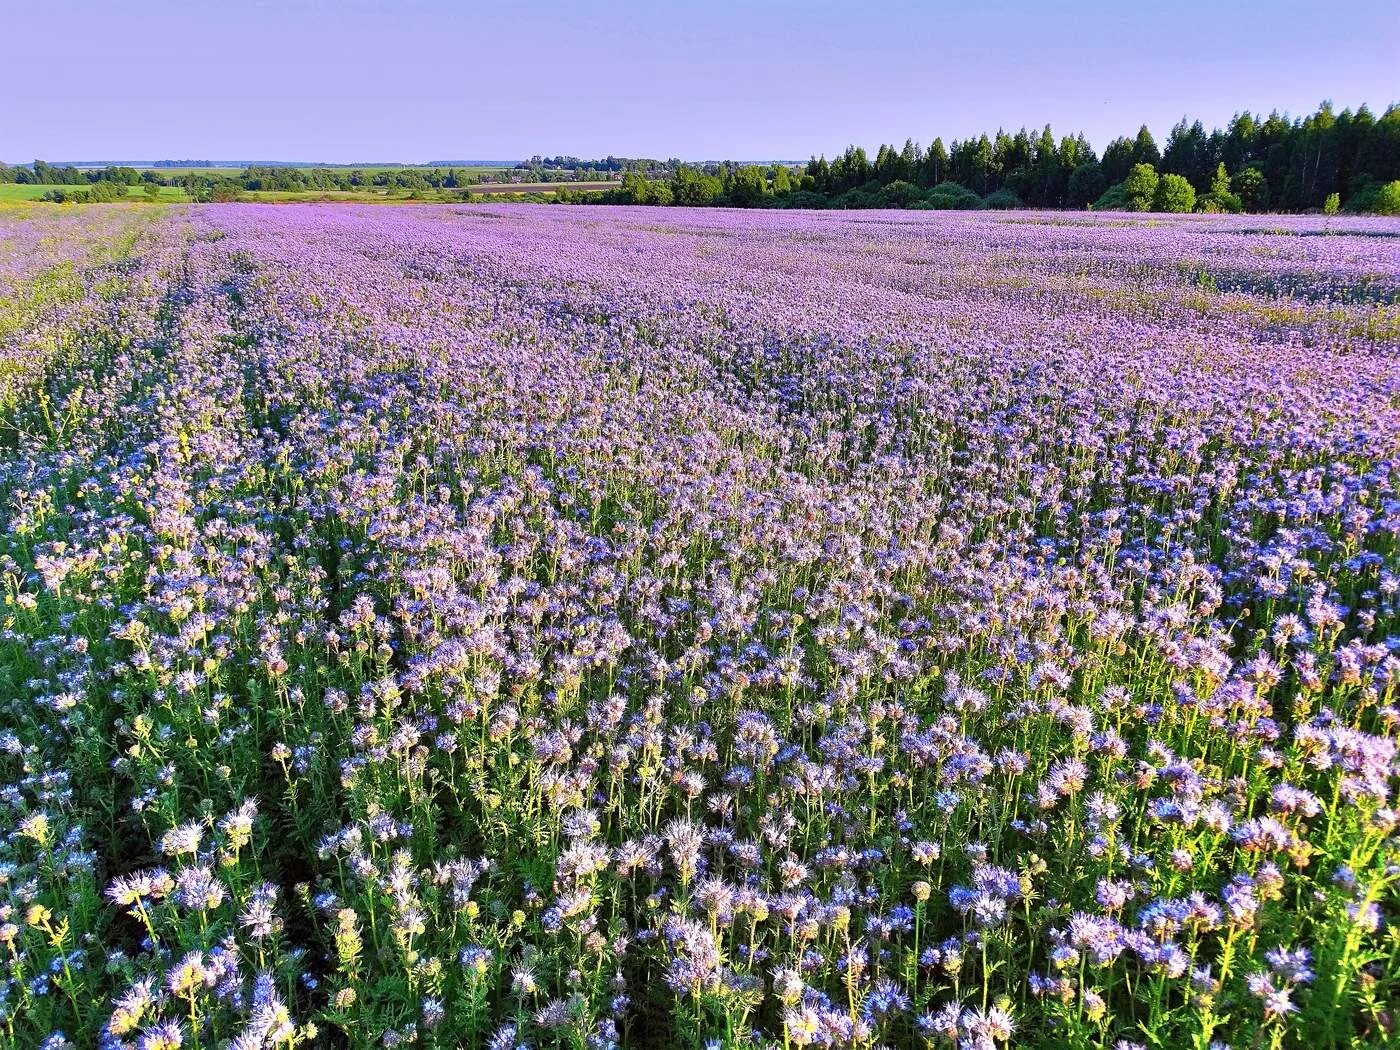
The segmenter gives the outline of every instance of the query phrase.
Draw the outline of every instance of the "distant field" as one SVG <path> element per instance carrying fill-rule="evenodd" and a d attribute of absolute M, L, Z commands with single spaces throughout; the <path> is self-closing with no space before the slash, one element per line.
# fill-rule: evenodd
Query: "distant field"
<path fill-rule="evenodd" d="M 159 200 L 163 202 L 178 202 L 188 200 L 188 196 L 181 187 L 164 187 L 160 188 Z M 130 187 L 128 196 L 145 199 L 144 187 Z"/>
<path fill-rule="evenodd" d="M 384 172 L 452 170 L 451 166 L 438 166 L 424 165 L 408 167 L 360 166 L 352 165 L 301 165 L 302 170 L 357 171 L 373 174 Z M 247 169 L 243 167 L 171 167 L 149 168 L 136 167 L 138 171 L 152 170 L 164 177 L 179 177 L 191 174 L 216 175 L 230 176 L 239 174 Z M 510 169 L 498 167 L 459 166 L 454 169 L 479 175 L 496 174 Z"/>
<path fill-rule="evenodd" d="M 61 188 L 69 188 L 44 185 L 0 184 L 0 201 L 15 201 L 36 200 L 52 189 Z"/>
<path fill-rule="evenodd" d="M 17 201 L 38 200 L 51 190 L 77 191 L 86 188 L 82 186 L 41 184 L 0 184 L 0 201 Z M 176 187 L 160 187 L 159 200 L 166 203 L 184 201 L 187 197 L 183 189 Z M 146 195 L 142 186 L 129 187 L 128 196 L 138 200 L 146 200 Z"/>

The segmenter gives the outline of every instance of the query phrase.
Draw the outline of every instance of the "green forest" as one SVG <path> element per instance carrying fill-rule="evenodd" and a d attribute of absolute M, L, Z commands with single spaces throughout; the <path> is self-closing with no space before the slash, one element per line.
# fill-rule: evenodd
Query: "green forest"
<path fill-rule="evenodd" d="M 561 194 L 566 200 L 609 203 L 850 208 L 1086 208 L 1146 211 L 1294 212 L 1342 210 L 1400 215 L 1400 106 L 1393 104 L 1378 118 L 1366 107 L 1338 112 L 1326 102 L 1311 115 L 1296 119 L 1239 112 L 1226 128 L 1207 131 L 1200 121 L 1179 121 L 1161 146 L 1144 124 L 1134 136 L 1115 138 L 1099 155 L 1082 134 L 1057 137 L 1047 124 L 1039 133 L 999 131 L 945 144 L 939 136 L 926 148 L 911 138 L 902 145 L 881 145 L 873 157 L 855 145 L 831 160 L 816 156 L 803 168 L 729 164 L 680 167 L 664 182 L 628 173 L 617 190 L 591 194 Z"/>

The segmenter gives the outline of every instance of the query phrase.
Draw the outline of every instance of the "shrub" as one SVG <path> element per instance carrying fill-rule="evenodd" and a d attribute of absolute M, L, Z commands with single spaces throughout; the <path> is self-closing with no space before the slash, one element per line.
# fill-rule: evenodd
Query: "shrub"
<path fill-rule="evenodd" d="M 854 188 L 841 194 L 832 200 L 830 206 L 839 209 L 867 209 L 877 207 L 878 201 L 875 195 L 862 188 Z"/>
<path fill-rule="evenodd" d="M 87 190 L 87 198 L 90 202 L 103 203 L 125 200 L 127 196 L 126 185 L 111 181 L 98 181 Z"/>
<path fill-rule="evenodd" d="M 1160 178 L 1151 164 L 1139 163 L 1132 168 L 1122 183 L 1125 206 L 1126 210 L 1143 212 L 1151 210 Z"/>
<path fill-rule="evenodd" d="M 1202 213 L 1221 213 L 1236 214 L 1241 211 L 1238 199 L 1232 193 L 1221 197 L 1210 194 L 1197 196 L 1195 211 Z"/>
<path fill-rule="evenodd" d="M 1013 190 L 1004 187 L 990 194 L 984 199 L 983 203 L 986 208 L 1000 210 L 1018 209 L 1024 207 L 1024 203 L 1021 199 Z"/>
<path fill-rule="evenodd" d="M 1159 176 L 1152 197 L 1152 209 L 1159 212 L 1176 213 L 1188 213 L 1194 209 L 1196 202 L 1196 191 L 1186 178 L 1177 174 L 1169 173 Z"/>
<path fill-rule="evenodd" d="M 1093 210 L 1102 211 L 1115 211 L 1130 210 L 1124 183 L 1120 182 L 1108 187 L 1093 205 Z"/>
<path fill-rule="evenodd" d="M 827 208 L 828 200 L 823 194 L 804 190 L 794 190 L 784 195 L 776 201 L 776 206 L 785 209 L 803 209 L 814 210 Z"/>
<path fill-rule="evenodd" d="M 940 210 L 972 210 L 984 208 L 983 201 L 979 195 L 958 183 L 949 181 L 940 184 L 929 191 L 924 203 L 918 206 Z"/>
<path fill-rule="evenodd" d="M 1267 210 L 1270 199 L 1270 191 L 1266 177 L 1258 168 L 1250 167 L 1236 174 L 1232 180 L 1233 191 L 1239 199 L 1243 210 L 1249 212 L 1255 212 Z"/>
<path fill-rule="evenodd" d="M 1400 180 L 1394 180 L 1385 184 L 1375 191 L 1370 210 L 1379 215 L 1400 215 Z"/>
<path fill-rule="evenodd" d="M 922 200 L 924 196 L 923 192 L 916 186 L 906 181 L 896 180 L 881 188 L 876 197 L 881 207 L 894 208 L 908 208 Z"/>
<path fill-rule="evenodd" d="M 1240 200 L 1231 190 L 1229 177 L 1224 164 L 1219 163 L 1211 182 L 1210 191 L 1197 199 L 1197 210 L 1204 212 L 1218 212 L 1239 213 L 1242 209 Z"/>

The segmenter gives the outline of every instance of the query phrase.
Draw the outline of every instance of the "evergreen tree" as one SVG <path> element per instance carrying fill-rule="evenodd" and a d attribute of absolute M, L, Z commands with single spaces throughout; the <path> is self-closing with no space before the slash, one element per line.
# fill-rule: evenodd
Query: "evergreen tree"
<path fill-rule="evenodd" d="M 1233 176 L 1231 188 L 1240 201 L 1243 210 L 1252 213 L 1266 211 L 1270 204 L 1270 191 L 1267 178 L 1259 167 L 1249 167 Z"/>
<path fill-rule="evenodd" d="M 1106 183 L 1111 185 L 1122 181 L 1134 165 L 1132 140 L 1120 137 L 1111 141 L 1105 150 L 1102 161 L 1102 173 Z"/>
<path fill-rule="evenodd" d="M 921 175 L 918 181 L 919 185 L 925 188 L 930 188 L 937 185 L 946 178 L 949 165 L 949 157 L 941 137 L 936 137 L 925 155 Z"/>
<path fill-rule="evenodd" d="M 1106 190 L 1106 183 L 1099 163 L 1092 161 L 1075 166 L 1067 181 L 1066 203 L 1073 207 L 1082 207 L 1096 200 Z"/>
<path fill-rule="evenodd" d="M 1153 137 L 1145 124 L 1140 127 L 1133 144 L 1132 151 L 1133 165 L 1145 164 L 1157 168 L 1161 161 L 1161 155 Z"/>

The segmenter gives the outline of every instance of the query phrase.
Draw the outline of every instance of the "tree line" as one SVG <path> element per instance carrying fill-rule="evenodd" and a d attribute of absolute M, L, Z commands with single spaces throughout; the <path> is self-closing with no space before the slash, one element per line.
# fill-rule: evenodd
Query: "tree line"
<path fill-rule="evenodd" d="M 1201 121 L 1180 120 L 1161 148 L 1144 124 L 1133 137 L 1116 137 L 1099 155 L 1082 134 L 1057 138 L 1047 124 L 1037 135 L 1024 129 L 945 142 L 937 136 L 926 149 L 910 138 L 903 146 L 881 145 L 873 158 L 862 148 L 853 145 L 831 160 L 814 156 L 805 167 L 738 165 L 679 165 L 667 180 L 656 180 L 628 171 L 618 189 L 597 193 L 559 192 L 563 202 L 853 208 L 884 207 L 919 208 L 1038 207 L 1178 211 L 1352 211 L 1400 214 L 1400 105 L 1391 104 L 1379 118 L 1365 106 L 1339 112 L 1325 102 L 1313 114 L 1292 120 L 1275 112 L 1266 117 L 1239 112 L 1224 129 L 1206 130 Z"/>
<path fill-rule="evenodd" d="M 541 156 L 537 154 L 515 166 L 517 171 L 532 170 L 556 174 L 560 172 L 583 172 L 593 176 L 635 171 L 651 174 L 666 174 L 674 171 L 681 163 L 679 159 L 660 160 L 652 158 L 630 158 L 609 155 L 603 158 L 585 159 L 570 155 Z"/>
<path fill-rule="evenodd" d="M 163 172 L 158 170 L 111 166 L 100 169 L 81 169 L 70 165 L 60 166 L 36 159 L 31 165 L 0 165 L 0 182 L 87 188 L 86 197 L 82 191 L 58 190 L 47 196 L 57 200 L 106 200 L 109 185 L 126 186 L 148 185 L 180 187 L 195 201 L 221 201 L 235 199 L 244 192 L 275 191 L 279 192 L 384 190 L 413 191 L 464 189 L 488 181 L 529 183 L 566 177 L 562 172 L 530 167 L 512 169 L 497 176 L 484 177 L 480 172 L 458 167 L 403 167 L 380 169 L 354 169 L 276 165 L 251 165 L 236 173 L 212 171 Z M 654 179 L 674 170 L 675 161 L 670 168 L 654 166 L 664 162 L 628 162 L 633 170 Z M 611 177 L 617 169 L 605 167 L 571 169 L 574 181 Z"/>
<path fill-rule="evenodd" d="M 1161 148 L 1145 124 L 1134 136 L 1114 138 L 1099 155 L 1082 134 L 1056 137 L 1048 125 L 1038 133 L 1000 131 L 948 142 L 937 136 L 926 149 L 911 138 L 902 147 L 883 143 L 873 156 L 853 145 L 831 160 L 815 156 L 804 166 L 721 163 L 685 164 L 676 159 L 532 157 L 507 175 L 510 180 L 537 181 L 571 171 L 575 181 L 622 174 L 617 188 L 599 192 L 559 190 L 560 202 L 839 208 L 1085 208 L 1148 211 L 1349 211 L 1400 214 L 1400 105 L 1392 104 L 1378 118 L 1366 106 L 1338 111 L 1327 101 L 1306 117 L 1238 113 L 1226 127 L 1207 131 L 1201 121 L 1178 121 Z M 180 185 L 194 200 L 233 200 L 245 191 L 439 190 L 468 187 L 481 181 L 478 172 L 452 167 L 375 170 L 253 165 L 234 175 L 200 171 L 177 175 L 117 166 L 88 170 L 36 161 L 29 166 L 0 166 L 0 181 L 86 188 L 51 192 L 52 199 L 119 199 L 118 186 Z"/>

